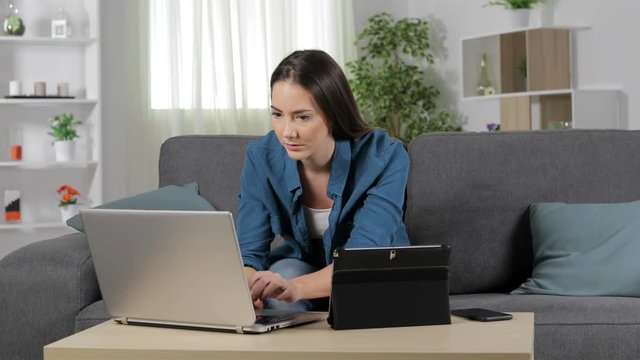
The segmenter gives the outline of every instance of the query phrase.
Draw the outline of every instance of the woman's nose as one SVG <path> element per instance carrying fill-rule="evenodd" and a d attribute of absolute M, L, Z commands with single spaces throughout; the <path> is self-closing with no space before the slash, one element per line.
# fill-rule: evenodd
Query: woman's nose
<path fill-rule="evenodd" d="M 294 121 L 288 119 L 284 121 L 284 125 L 283 136 L 289 138 L 293 138 L 297 136 L 297 132 L 296 130 Z"/>

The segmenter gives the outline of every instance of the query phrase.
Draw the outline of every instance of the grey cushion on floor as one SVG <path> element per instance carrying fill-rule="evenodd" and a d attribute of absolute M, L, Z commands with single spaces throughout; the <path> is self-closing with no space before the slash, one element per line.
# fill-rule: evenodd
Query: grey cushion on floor
<path fill-rule="evenodd" d="M 640 341 L 628 342 L 630 338 L 640 339 L 640 314 L 637 310 L 640 306 L 640 298 L 622 297 L 577 297 L 542 295 L 476 294 L 469 295 L 455 295 L 450 298 L 451 309 L 475 307 L 479 307 L 508 312 L 535 312 L 535 357 L 546 359 L 578 360 L 587 359 L 607 359 L 609 354 L 620 354 L 616 359 L 637 360 L 640 353 Z"/>

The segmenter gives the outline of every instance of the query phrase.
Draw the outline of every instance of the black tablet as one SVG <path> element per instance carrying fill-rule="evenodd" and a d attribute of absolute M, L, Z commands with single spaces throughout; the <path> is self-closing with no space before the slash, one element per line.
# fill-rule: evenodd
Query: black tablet
<path fill-rule="evenodd" d="M 394 247 L 358 248 L 344 248 L 336 250 L 333 254 L 334 264 L 334 271 L 360 269 L 374 269 L 400 267 L 448 266 L 450 250 L 449 245 L 422 245 L 418 246 Z"/>
<path fill-rule="evenodd" d="M 430 246 L 386 247 L 341 249 L 333 253 L 334 263 L 329 321 L 333 329 L 355 329 L 366 328 L 450 324 L 448 279 L 449 271 L 448 264 L 450 249 L 448 245 Z"/>

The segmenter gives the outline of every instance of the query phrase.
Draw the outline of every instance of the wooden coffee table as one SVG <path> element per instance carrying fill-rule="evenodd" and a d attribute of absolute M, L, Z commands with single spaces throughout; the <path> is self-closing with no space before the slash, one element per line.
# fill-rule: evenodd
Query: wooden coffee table
<path fill-rule="evenodd" d="M 44 360 L 103 359 L 254 359 L 267 360 L 308 359 L 356 359 L 360 360 L 405 359 L 438 359 L 442 360 L 463 359 L 533 359 L 534 335 L 534 317 L 532 313 L 513 313 L 513 320 L 481 323 L 452 316 L 452 325 L 333 331 L 324 321 L 258 335 L 243 335 L 228 333 L 122 325 L 109 321 L 46 346 L 44 350 Z"/>

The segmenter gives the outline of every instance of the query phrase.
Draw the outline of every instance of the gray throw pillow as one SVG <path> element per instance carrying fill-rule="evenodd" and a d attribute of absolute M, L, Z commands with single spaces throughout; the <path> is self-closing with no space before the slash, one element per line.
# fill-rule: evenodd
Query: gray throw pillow
<path fill-rule="evenodd" d="M 585 296 L 640 296 L 640 222 L 640 201 L 626 203 L 593 204 L 539 203 L 530 206 L 530 217 L 534 257 L 534 266 L 531 277 L 511 294 L 543 294 Z"/>
<path fill-rule="evenodd" d="M 133 196 L 116 200 L 96 207 L 102 209 L 122 209 L 145 210 L 182 210 L 205 211 L 212 211 L 216 210 L 209 202 L 198 194 L 198 186 L 195 182 L 181 186 L 171 185 L 151 191 L 143 193 Z M 79 214 L 67 220 L 66 224 L 81 232 L 84 232 L 84 226 Z"/>

